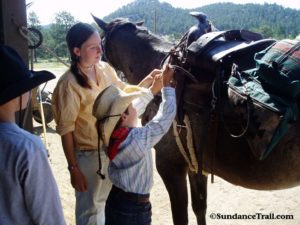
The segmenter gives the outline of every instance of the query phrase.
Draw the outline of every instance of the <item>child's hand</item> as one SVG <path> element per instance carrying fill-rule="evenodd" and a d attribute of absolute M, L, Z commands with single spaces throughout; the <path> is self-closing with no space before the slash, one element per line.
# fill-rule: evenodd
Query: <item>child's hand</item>
<path fill-rule="evenodd" d="M 172 65 L 166 64 L 168 65 L 165 65 L 162 76 L 163 78 L 163 86 L 166 87 L 166 86 L 175 87 L 176 85 L 174 78 L 173 80 L 174 74 L 174 69 L 170 66 Z"/>

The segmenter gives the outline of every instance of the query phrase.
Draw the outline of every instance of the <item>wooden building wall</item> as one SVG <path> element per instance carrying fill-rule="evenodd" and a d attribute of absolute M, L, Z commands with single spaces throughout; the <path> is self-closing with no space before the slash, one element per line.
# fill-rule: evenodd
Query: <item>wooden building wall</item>
<path fill-rule="evenodd" d="M 27 26 L 26 11 L 26 4 L 25 0 L 0 0 L 0 43 L 10 46 L 16 50 L 20 55 L 23 58 L 24 62 L 28 64 L 28 47 L 26 39 L 20 35 L 19 30 L 19 26 Z M 32 132 L 33 129 L 31 107 L 28 111 L 26 120 L 25 125 L 25 129 L 26 129 Z M 17 115 L 16 119 L 19 117 Z"/>

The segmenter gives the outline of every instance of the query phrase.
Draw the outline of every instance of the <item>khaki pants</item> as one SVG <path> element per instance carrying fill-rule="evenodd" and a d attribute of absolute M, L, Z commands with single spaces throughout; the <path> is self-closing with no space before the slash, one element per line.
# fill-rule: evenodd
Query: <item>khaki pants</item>
<path fill-rule="evenodd" d="M 75 192 L 76 200 L 76 225 L 105 225 L 105 205 L 107 198 L 112 186 L 111 181 L 109 180 L 107 171 L 109 160 L 104 151 L 101 151 L 102 172 L 106 177 L 103 181 L 100 177 L 96 172 L 98 169 L 98 151 L 78 151 L 76 154 L 77 159 L 80 169 L 85 176 L 87 180 L 88 184 L 88 192 Z"/>

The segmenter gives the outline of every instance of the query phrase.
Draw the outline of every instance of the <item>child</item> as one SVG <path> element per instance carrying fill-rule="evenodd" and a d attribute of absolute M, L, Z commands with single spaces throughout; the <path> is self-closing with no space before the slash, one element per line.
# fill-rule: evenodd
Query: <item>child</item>
<path fill-rule="evenodd" d="M 0 162 L 0 224 L 10 224 L 19 225 L 26 224 L 30 225 L 36 224 L 65 225 L 62 208 L 56 183 L 48 163 L 46 150 L 41 141 L 37 136 L 33 135 L 22 129 L 15 124 L 15 113 L 26 108 L 30 98 L 30 90 L 39 85 L 56 77 L 48 71 L 30 72 L 27 68 L 19 55 L 11 48 L 0 44 L 0 69 L 1 73 L 0 78 L 0 149 L 1 153 Z"/>
<path fill-rule="evenodd" d="M 164 70 L 162 76 L 163 81 L 162 96 L 162 102 L 158 112 L 154 118 L 147 124 L 143 127 L 137 127 L 138 118 L 138 114 L 132 103 L 134 99 L 141 98 L 144 94 L 143 90 L 127 93 L 112 85 L 107 88 L 99 95 L 95 101 L 93 109 L 93 115 L 98 119 L 100 126 L 101 138 L 108 147 L 107 152 L 110 160 L 108 173 L 113 185 L 106 203 L 105 213 L 106 219 L 106 225 L 126 225 L 151 224 L 151 205 L 149 201 L 149 195 L 153 182 L 153 165 L 151 149 L 162 137 L 169 129 L 176 114 L 176 105 L 175 90 L 172 86 L 173 70 L 167 65 Z M 162 80 L 156 77 L 152 86 L 156 86 Z"/>

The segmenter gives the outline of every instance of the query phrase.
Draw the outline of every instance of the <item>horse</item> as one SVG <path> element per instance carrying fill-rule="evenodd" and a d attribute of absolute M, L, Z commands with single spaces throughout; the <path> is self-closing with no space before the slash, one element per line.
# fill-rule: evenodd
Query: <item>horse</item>
<path fill-rule="evenodd" d="M 276 146 L 271 154 L 265 160 L 257 160 L 253 155 L 245 138 L 232 138 L 221 119 L 214 123 L 217 129 L 211 129 L 211 106 L 215 97 L 214 92 L 216 73 L 216 65 L 209 62 L 206 67 L 199 72 L 199 67 L 191 62 L 190 69 L 187 65 L 185 70 L 179 70 L 176 75 L 177 83 L 181 83 L 181 77 L 186 76 L 182 73 L 193 75 L 184 79 L 181 94 L 181 103 L 179 109 L 184 110 L 190 121 L 190 128 L 192 132 L 192 142 L 195 147 L 196 158 L 200 164 L 197 172 L 193 171 L 180 151 L 173 133 L 174 129 L 170 129 L 166 136 L 155 146 L 156 152 L 156 167 L 167 189 L 170 198 L 173 221 L 175 225 L 188 225 L 187 206 L 187 187 L 186 174 L 190 178 L 192 207 L 197 219 L 198 225 L 206 224 L 205 216 L 206 212 L 207 184 L 207 176 L 201 172 L 202 170 L 218 176 L 235 185 L 258 190 L 278 190 L 298 186 L 300 181 L 300 156 L 300 148 L 298 147 L 300 142 L 299 125 L 297 120 Z M 152 34 L 145 28 L 128 21 L 117 20 L 107 24 L 98 18 L 94 18 L 99 27 L 103 29 L 105 34 L 104 49 L 108 61 L 116 68 L 122 70 L 130 83 L 138 83 L 149 71 L 160 66 L 160 60 L 164 59 L 168 52 L 172 52 L 172 45 L 161 38 Z M 156 112 L 159 101 L 156 101 L 146 112 L 146 117 L 150 117 Z M 177 57 L 173 57 L 173 64 L 183 65 L 178 58 L 184 58 L 182 50 Z M 253 49 L 257 51 L 267 47 L 272 42 L 266 42 Z M 214 145 L 214 151 L 211 151 L 209 144 Z M 213 134 L 214 138 L 211 142 L 209 134 Z M 224 105 L 224 114 L 229 106 Z M 223 116 L 230 118 L 231 114 Z M 229 70 L 224 70 L 227 75 Z M 139 65 L 144 65 L 142 69 Z M 182 143 L 186 147 L 187 143 Z M 252 57 L 253 53 L 248 59 Z"/>
<path fill-rule="evenodd" d="M 132 23 L 125 19 L 116 19 L 108 24 L 98 18 L 94 17 L 94 19 L 98 25 L 104 32 L 103 44 L 104 56 L 107 61 L 116 69 L 123 72 L 129 83 L 136 84 L 140 82 L 146 74 L 148 74 L 154 68 L 158 68 L 169 50 L 174 47 L 174 44 L 161 37 L 151 34 L 146 28 L 141 26 L 142 22 Z M 187 183 L 186 176 L 189 176 L 192 199 L 192 205 L 199 224 L 205 222 L 206 198 L 206 183 L 207 177 L 200 174 L 196 174 L 190 170 L 187 163 L 180 152 L 176 143 L 172 130 L 171 129 L 155 147 L 156 161 L 156 167 L 167 189 L 170 198 L 172 215 L 173 220 L 176 225 L 188 223 L 188 211 L 187 213 L 188 204 Z M 144 123 L 152 118 L 156 114 L 161 98 L 155 95 L 153 102 L 150 102 L 142 118 L 142 123 Z M 190 29 L 190 35 L 185 35 L 196 39 L 195 34 L 202 35 L 205 31 L 199 32 L 195 26 Z M 138 51 L 134 51 L 127 43 L 135 40 Z M 202 25 L 208 32 L 210 28 L 203 25 L 209 23 L 205 20 Z M 203 190 L 201 195 L 198 194 L 200 187 Z M 122 57 L 121 52 L 127 54 Z M 169 176 L 170 174 L 174 174 L 173 178 Z M 118 41 L 121 37 L 122 41 Z"/>

